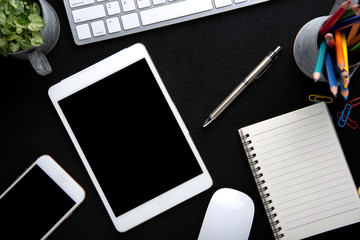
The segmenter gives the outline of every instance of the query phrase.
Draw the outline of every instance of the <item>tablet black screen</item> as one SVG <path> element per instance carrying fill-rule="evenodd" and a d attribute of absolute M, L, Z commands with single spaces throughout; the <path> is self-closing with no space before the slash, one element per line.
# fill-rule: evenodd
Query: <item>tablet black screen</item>
<path fill-rule="evenodd" d="M 201 174 L 201 169 L 152 73 L 145 59 L 143 59 L 83 89 L 60 101 L 59 104 L 96 177 L 116 216 L 120 215 L 185 182 Z"/>

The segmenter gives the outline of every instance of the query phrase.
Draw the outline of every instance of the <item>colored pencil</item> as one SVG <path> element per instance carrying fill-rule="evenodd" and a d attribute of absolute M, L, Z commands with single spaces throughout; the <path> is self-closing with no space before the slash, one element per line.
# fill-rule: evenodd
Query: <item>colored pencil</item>
<path fill-rule="evenodd" d="M 354 51 L 360 48 L 360 43 L 359 41 L 356 45 L 355 43 L 355 47 L 354 45 L 350 50 L 350 51 Z"/>
<path fill-rule="evenodd" d="M 326 34 L 329 30 L 340 18 L 350 7 L 351 3 L 351 0 L 347 0 L 349 1 L 342 3 L 340 7 L 335 11 L 333 15 L 329 17 L 329 18 L 321 28 L 319 32 L 322 36 Z"/>
<path fill-rule="evenodd" d="M 354 25 L 358 23 L 360 23 L 360 15 L 358 15 L 356 16 L 342 20 L 343 21 L 340 21 L 331 27 L 328 31 L 329 32 L 334 32 L 340 30 L 342 30 L 346 28 Z"/>
<path fill-rule="evenodd" d="M 340 81 L 339 81 L 340 83 L 342 79 L 349 78 L 349 73 L 345 70 L 341 71 L 337 65 L 336 61 L 331 62 L 333 63 L 333 67 L 335 74 L 336 75 L 340 77 Z"/>
<path fill-rule="evenodd" d="M 335 97 L 337 96 L 338 89 L 335 74 L 331 57 L 330 52 L 326 52 L 325 59 L 325 65 L 328 79 L 329 87 L 330 85 L 330 90 Z"/>
<path fill-rule="evenodd" d="M 344 87 L 342 83 L 340 83 L 341 95 L 345 98 L 343 99 L 347 100 L 349 95 L 349 91 L 348 87 L 346 88 Z"/>
<path fill-rule="evenodd" d="M 345 63 L 343 49 L 342 44 L 341 33 L 340 31 L 336 31 L 335 34 L 335 42 L 336 46 L 335 47 L 336 53 L 336 57 L 337 65 L 341 71 L 343 71 L 345 66 Z"/>
<path fill-rule="evenodd" d="M 357 34 L 360 27 L 360 23 L 359 23 L 357 24 L 356 24 L 352 26 L 347 39 L 347 43 L 349 43 Z M 355 15 L 359 15 L 359 11 L 358 13 Z"/>
<path fill-rule="evenodd" d="M 358 4 L 355 4 L 347 10 L 340 18 L 338 21 L 340 21 L 353 16 L 356 15 L 356 14 L 359 10 L 360 9 Z"/>
<path fill-rule="evenodd" d="M 360 23 L 356 24 L 352 26 L 348 37 L 347 42 L 350 42 L 356 35 L 357 34 L 360 27 Z"/>
<path fill-rule="evenodd" d="M 349 74 L 349 69 L 348 54 L 348 50 L 347 46 L 346 37 L 344 32 L 342 32 L 341 35 L 342 46 L 344 59 L 345 66 L 344 67 L 344 71 L 342 71 L 347 73 L 345 74 L 341 74 L 341 81 L 343 84 L 345 88 L 347 88 L 349 83 L 350 83 Z"/>
<path fill-rule="evenodd" d="M 313 76 L 315 82 L 319 80 L 323 69 L 325 57 L 326 47 L 327 46 L 326 41 L 322 41 L 322 43 L 320 45 L 317 57 L 314 71 Z"/>
<path fill-rule="evenodd" d="M 328 33 L 325 35 L 325 39 L 328 47 L 333 48 L 335 48 L 335 41 L 332 33 Z"/>
<path fill-rule="evenodd" d="M 349 48 L 350 47 L 351 47 L 358 43 L 360 40 L 360 34 L 358 34 L 358 35 L 354 37 L 354 38 L 347 42 Z"/>

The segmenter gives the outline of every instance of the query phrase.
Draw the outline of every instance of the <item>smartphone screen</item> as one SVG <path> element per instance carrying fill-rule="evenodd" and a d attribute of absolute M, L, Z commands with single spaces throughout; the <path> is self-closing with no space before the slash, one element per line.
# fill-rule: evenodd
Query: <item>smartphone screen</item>
<path fill-rule="evenodd" d="M 15 184 L 0 200 L 0 210 L 1 234 L 8 237 L 11 239 L 41 239 L 67 212 L 75 205 L 75 201 L 66 194 L 39 166 L 35 164 L 28 173 Z"/>
<path fill-rule="evenodd" d="M 116 217 L 130 210 L 203 173 L 203 172 L 172 112 L 150 68 L 145 59 L 141 59 L 133 64 L 59 101 L 60 106 L 70 126 Z"/>

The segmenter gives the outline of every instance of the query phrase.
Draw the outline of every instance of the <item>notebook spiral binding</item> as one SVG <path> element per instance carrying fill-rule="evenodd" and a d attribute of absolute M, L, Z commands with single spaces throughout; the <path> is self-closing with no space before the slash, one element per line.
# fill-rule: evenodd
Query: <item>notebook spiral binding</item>
<path fill-rule="evenodd" d="M 272 205 L 272 201 L 270 195 L 267 191 L 266 181 L 263 178 L 263 173 L 261 173 L 261 168 L 258 164 L 258 160 L 256 160 L 256 155 L 254 147 L 251 146 L 251 141 L 249 133 L 244 135 L 241 131 L 241 140 L 247 156 L 253 175 L 265 209 L 268 218 L 270 223 L 270 225 L 274 234 L 275 239 L 280 239 L 284 237 L 284 234 L 281 233 L 280 221 L 277 219 L 277 215 L 275 211 L 275 207 Z"/>

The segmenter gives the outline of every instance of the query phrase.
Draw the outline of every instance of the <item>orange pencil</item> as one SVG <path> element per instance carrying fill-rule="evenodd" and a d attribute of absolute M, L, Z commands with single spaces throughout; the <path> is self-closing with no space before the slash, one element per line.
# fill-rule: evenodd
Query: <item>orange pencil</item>
<path fill-rule="evenodd" d="M 357 44 L 360 40 L 360 34 L 359 34 L 356 36 L 348 42 L 347 43 L 347 44 L 349 48 Z"/>
<path fill-rule="evenodd" d="M 350 42 L 356 35 L 360 27 L 360 23 L 353 25 L 351 28 L 349 35 L 347 39 L 347 42 Z"/>
<path fill-rule="evenodd" d="M 360 23 L 359 23 L 357 24 L 356 24 L 352 26 L 349 34 L 347 40 L 347 44 L 349 44 L 349 43 L 357 34 L 360 27 Z M 359 12 L 357 12 L 356 15 L 359 15 Z"/>
<path fill-rule="evenodd" d="M 342 42 L 341 33 L 340 31 L 336 31 L 335 34 L 335 41 L 336 47 L 335 45 L 336 55 L 337 65 L 340 70 L 343 71 L 345 66 L 345 62 L 344 58 Z"/>

